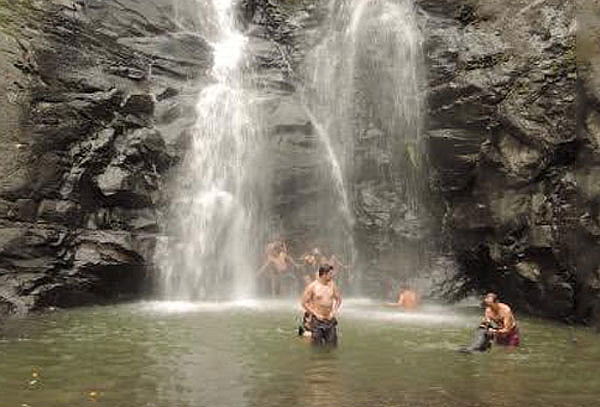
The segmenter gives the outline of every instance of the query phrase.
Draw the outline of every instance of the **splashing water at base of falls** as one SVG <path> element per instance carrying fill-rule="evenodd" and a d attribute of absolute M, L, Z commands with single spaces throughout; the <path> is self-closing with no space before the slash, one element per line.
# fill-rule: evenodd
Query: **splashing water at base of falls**
<path fill-rule="evenodd" d="M 163 295 L 166 299 L 189 300 L 230 297 L 243 298 L 252 296 L 255 264 L 254 259 L 260 235 L 260 223 L 261 167 L 258 163 L 262 144 L 258 115 L 253 104 L 253 95 L 247 82 L 245 52 L 247 40 L 235 27 L 236 0 L 197 0 L 197 6 L 202 22 L 203 35 L 212 43 L 214 63 L 210 75 L 215 82 L 201 90 L 196 107 L 197 116 L 189 149 L 176 180 L 166 230 L 170 236 L 157 253 L 161 274 Z"/>

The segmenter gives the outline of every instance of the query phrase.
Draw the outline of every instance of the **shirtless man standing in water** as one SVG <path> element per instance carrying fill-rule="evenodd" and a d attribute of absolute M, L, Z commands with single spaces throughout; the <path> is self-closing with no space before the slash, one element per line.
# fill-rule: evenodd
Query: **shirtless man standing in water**
<path fill-rule="evenodd" d="M 332 272 L 333 268 L 329 265 L 323 265 L 319 267 L 318 278 L 307 286 L 302 297 L 301 304 L 305 312 L 304 328 L 312 333 L 311 334 L 313 344 L 322 345 L 326 344 L 337 345 L 337 331 L 336 329 L 337 321 L 335 317 L 341 305 L 342 301 L 341 293 L 333 280 Z"/>

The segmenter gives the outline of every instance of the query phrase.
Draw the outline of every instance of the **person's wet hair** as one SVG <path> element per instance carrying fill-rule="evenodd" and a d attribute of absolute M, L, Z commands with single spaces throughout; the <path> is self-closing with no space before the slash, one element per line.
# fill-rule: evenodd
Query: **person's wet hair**
<path fill-rule="evenodd" d="M 491 297 L 492 301 L 495 303 L 499 301 L 498 295 L 496 293 L 490 292 L 485 295 L 486 299 L 487 297 Z"/>
<path fill-rule="evenodd" d="M 333 269 L 334 268 L 330 265 L 328 264 L 324 264 L 320 266 L 318 271 L 319 277 L 320 277 L 324 275 Z"/>

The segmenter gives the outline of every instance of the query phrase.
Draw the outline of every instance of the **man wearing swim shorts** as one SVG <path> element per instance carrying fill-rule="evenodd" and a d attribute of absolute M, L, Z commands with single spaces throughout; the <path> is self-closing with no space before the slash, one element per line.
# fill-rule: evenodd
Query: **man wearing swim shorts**
<path fill-rule="evenodd" d="M 333 268 L 326 264 L 319 267 L 318 278 L 307 286 L 302 297 L 301 305 L 307 314 L 304 322 L 305 326 L 304 328 L 310 331 L 313 344 L 320 345 L 337 345 L 337 321 L 335 317 L 342 303 L 341 293 L 333 280 L 332 272 Z"/>
<path fill-rule="evenodd" d="M 510 307 L 506 304 L 499 302 L 498 295 L 494 293 L 488 293 L 484 298 L 485 311 L 484 318 L 484 322 L 494 324 L 498 327 L 496 328 L 490 328 L 489 331 L 492 335 L 496 344 L 511 347 L 516 347 L 520 345 L 520 340 L 519 331 L 515 317 Z"/>

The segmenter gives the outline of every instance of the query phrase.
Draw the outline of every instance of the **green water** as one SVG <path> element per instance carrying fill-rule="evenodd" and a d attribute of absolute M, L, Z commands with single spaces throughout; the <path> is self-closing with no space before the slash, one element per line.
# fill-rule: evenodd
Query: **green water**
<path fill-rule="evenodd" d="M 331 351 L 316 350 L 294 335 L 297 312 L 293 303 L 263 302 L 239 304 L 184 304 L 142 303 L 108 307 L 86 308 L 31 317 L 6 323 L 0 332 L 0 407 L 71 407 L 75 406 L 116 407 L 228 407 L 441 406 L 597 406 L 600 399 L 600 337 L 588 330 L 571 328 L 531 319 L 521 319 L 523 346 L 512 353 L 497 347 L 487 354 L 465 355 L 454 351 L 458 346 L 470 342 L 472 327 L 479 321 L 474 309 L 427 307 L 421 312 L 409 314 L 364 301 L 349 301 L 344 306 L 340 321 L 340 347 Z"/>

